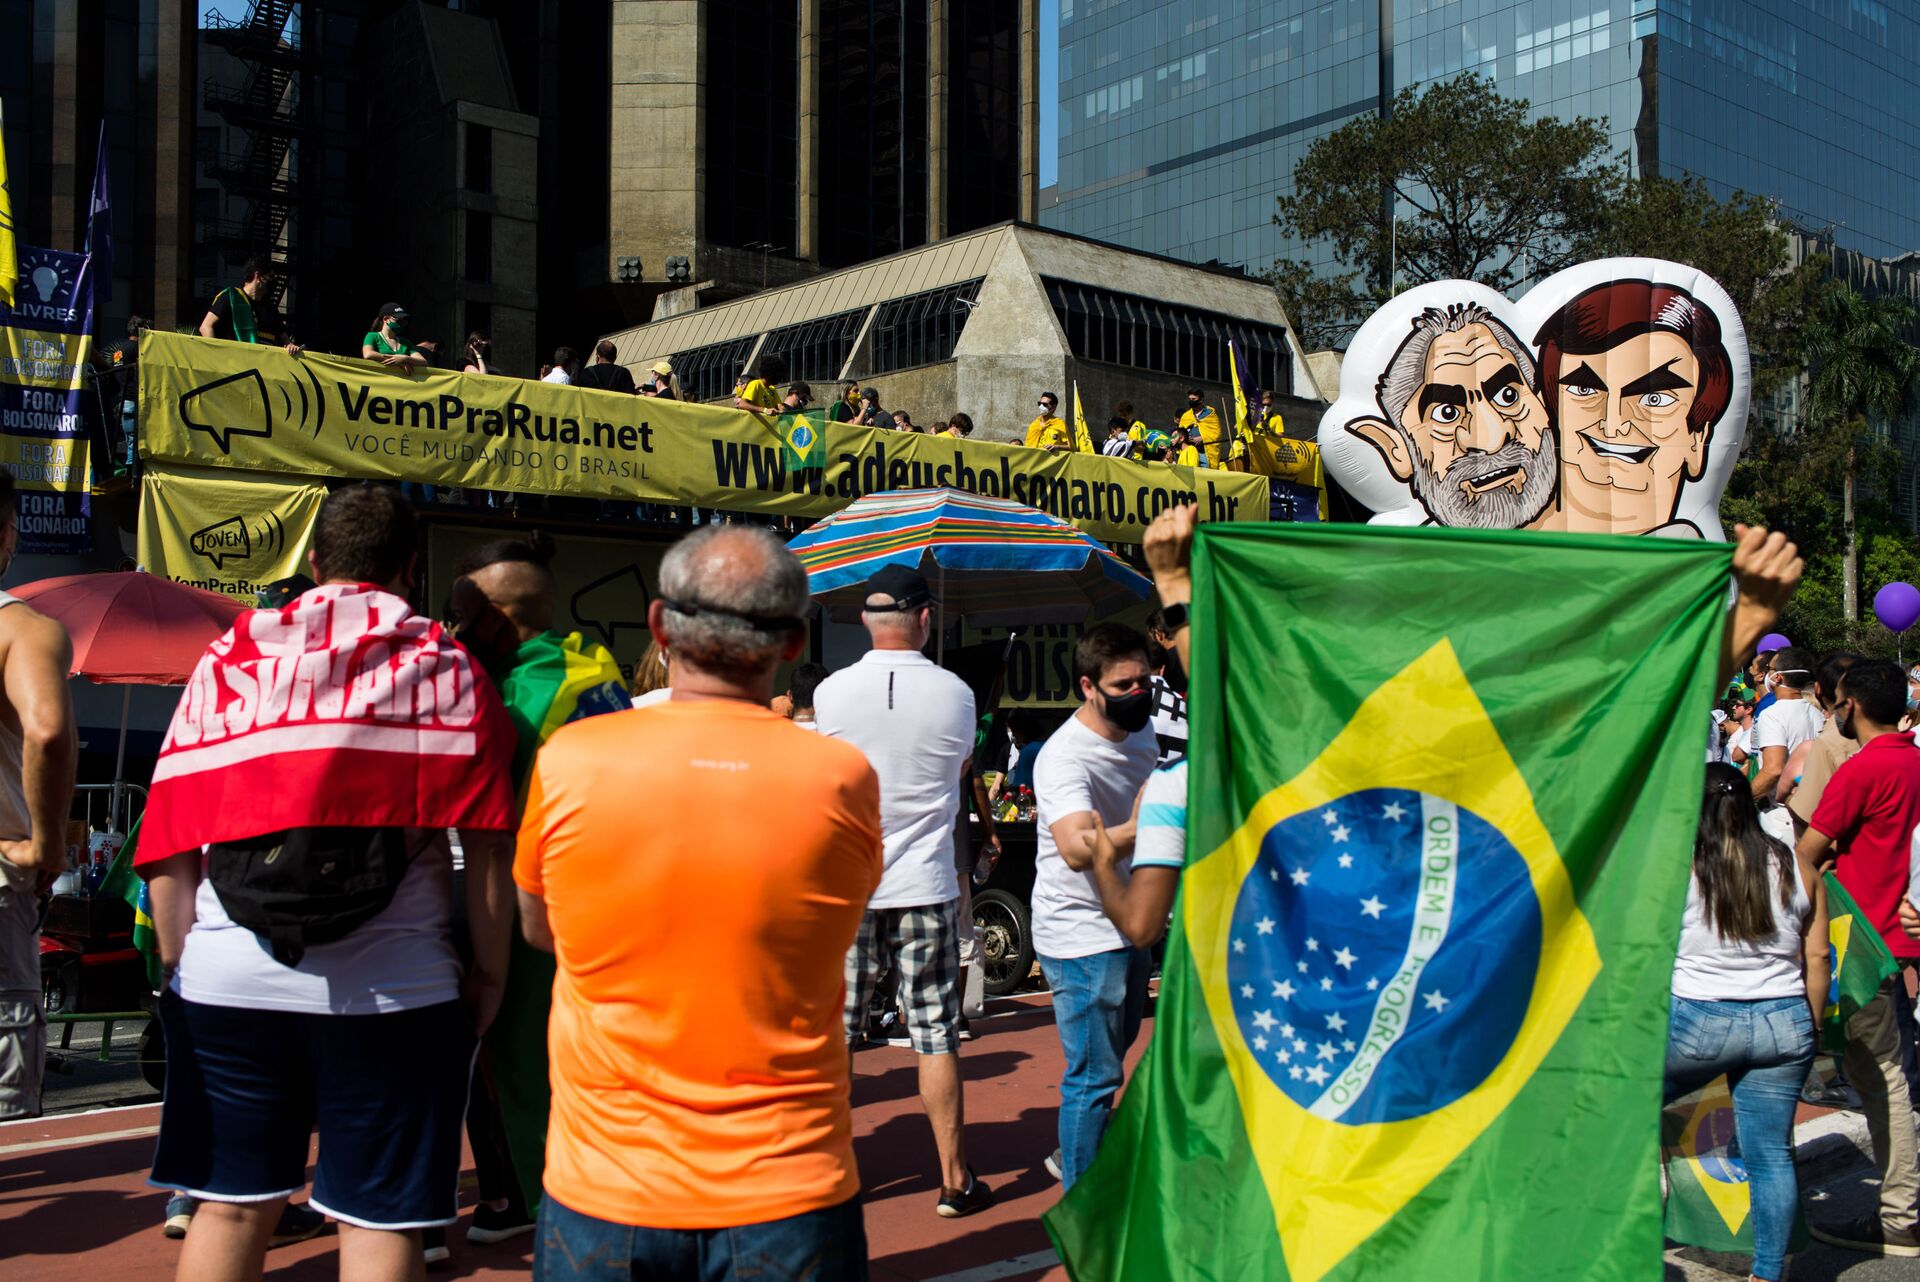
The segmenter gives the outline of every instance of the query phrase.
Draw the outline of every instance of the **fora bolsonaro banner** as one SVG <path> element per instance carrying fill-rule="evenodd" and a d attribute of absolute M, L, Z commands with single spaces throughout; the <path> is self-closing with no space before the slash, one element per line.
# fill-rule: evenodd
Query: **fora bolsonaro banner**
<path fill-rule="evenodd" d="M 1155 515 L 1174 504 L 1196 503 L 1202 520 L 1266 520 L 1267 478 L 1232 472 L 1150 465 L 1086 454 L 1050 454 L 1014 446 L 827 424 L 824 466 L 790 469 L 790 450 L 771 422 L 742 411 L 501 377 L 428 370 L 410 377 L 371 362 L 151 332 L 141 342 L 142 453 L 159 462 L 285 475 L 357 477 L 815 517 L 827 515 L 868 492 L 945 486 L 1025 502 L 1071 522 L 1098 539 L 1136 543 Z"/>
<path fill-rule="evenodd" d="M 261 587 L 297 573 L 304 573 L 313 524 L 327 491 L 323 485 L 261 474 L 155 465 L 143 472 L 137 541 L 138 562 L 148 571 L 188 585 L 227 593 L 251 602 Z"/>
<path fill-rule="evenodd" d="M 10 469 L 17 483 L 21 550 L 28 553 L 80 554 L 89 550 L 87 439 L 83 412 L 85 377 L 92 349 L 93 291 L 87 255 L 21 245 L 18 255 L 20 278 L 12 307 L 0 303 L 0 464 Z"/>

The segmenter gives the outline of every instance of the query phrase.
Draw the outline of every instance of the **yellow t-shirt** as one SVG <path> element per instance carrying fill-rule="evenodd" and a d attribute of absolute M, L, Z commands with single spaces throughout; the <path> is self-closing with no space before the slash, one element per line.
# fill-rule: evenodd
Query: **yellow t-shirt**
<path fill-rule="evenodd" d="M 1025 443 L 1028 447 L 1048 449 L 1071 449 L 1073 445 L 1072 433 L 1063 419 L 1042 415 L 1031 422 L 1026 430 Z"/>
<path fill-rule="evenodd" d="M 698 699 L 603 715 L 563 726 L 541 749 L 534 765 L 513 871 L 519 888 L 544 898 L 557 960 L 549 1033 L 552 1099 L 543 1186 L 563 1206 L 613 1223 L 675 1229 L 708 1229 L 774 1221 L 844 1203 L 860 1190 L 851 1141 L 849 1066 L 843 1031 L 844 960 L 883 868 L 878 776 L 861 752 L 745 702 Z M 645 791 L 645 821 L 635 823 L 636 786 Z"/>
<path fill-rule="evenodd" d="M 1180 466 L 1193 467 L 1201 466 L 1201 450 L 1190 444 L 1179 449 L 1176 453 L 1175 463 Z"/>
<path fill-rule="evenodd" d="M 782 405 L 781 396 L 764 380 L 756 378 L 748 381 L 737 394 L 739 398 L 768 411 L 778 411 Z"/>
<path fill-rule="evenodd" d="M 1203 404 L 1198 413 L 1190 409 L 1182 413 L 1178 426 L 1189 429 L 1189 437 L 1203 446 L 1210 462 L 1216 465 L 1220 462 L 1220 447 L 1222 432 L 1220 416 L 1212 407 Z"/>

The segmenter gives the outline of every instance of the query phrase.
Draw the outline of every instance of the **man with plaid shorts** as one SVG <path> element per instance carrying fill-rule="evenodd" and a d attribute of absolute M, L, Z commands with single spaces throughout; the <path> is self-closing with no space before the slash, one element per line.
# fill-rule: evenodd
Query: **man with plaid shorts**
<path fill-rule="evenodd" d="M 990 1190 L 970 1172 L 965 1158 L 963 1093 L 958 1051 L 961 998 L 959 956 L 959 885 L 955 869 L 955 831 L 963 787 L 970 778 L 975 711 L 973 695 L 963 680 L 933 664 L 922 652 L 930 636 L 932 596 L 924 577 L 904 567 L 886 566 L 870 578 L 862 617 L 873 646 L 860 662 L 822 681 L 814 697 L 818 732 L 860 747 L 879 776 L 885 869 L 846 961 L 846 1029 L 850 1047 L 863 1038 L 867 1007 L 879 977 L 890 966 L 897 967 L 910 1040 L 918 1056 L 920 1095 L 931 1125 L 941 1170 L 942 1190 L 936 1211 L 946 1218 L 968 1215 L 991 1204 Z"/>

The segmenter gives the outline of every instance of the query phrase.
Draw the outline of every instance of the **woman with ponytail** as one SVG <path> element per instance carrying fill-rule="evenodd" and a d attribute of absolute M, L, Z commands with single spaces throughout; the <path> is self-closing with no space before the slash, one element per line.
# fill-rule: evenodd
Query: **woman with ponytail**
<path fill-rule="evenodd" d="M 1826 997 L 1829 979 L 1827 912 L 1823 887 L 1814 871 L 1762 830 L 1750 785 L 1740 770 L 1722 762 L 1706 766 L 1705 796 L 1693 854 L 1692 876 L 1674 974 L 1665 1092 L 1669 1102 L 1725 1074 L 1731 1087 L 1740 1152 L 1749 1173 L 1755 1246 L 1751 1278 L 1777 1282 L 1783 1277 L 1785 1248 L 1799 1204 L 1792 1138 L 1794 1112 L 1814 1054 L 1817 1007 Z"/>

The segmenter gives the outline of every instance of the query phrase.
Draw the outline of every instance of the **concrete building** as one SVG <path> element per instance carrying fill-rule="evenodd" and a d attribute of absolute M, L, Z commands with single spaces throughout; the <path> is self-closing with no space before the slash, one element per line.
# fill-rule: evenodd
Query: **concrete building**
<path fill-rule="evenodd" d="M 189 0 L 19 0 L 0 9 L 0 89 L 11 201 L 19 243 L 63 250 L 82 249 L 101 126 L 105 121 L 115 254 L 113 298 L 99 305 L 98 333 L 111 339 L 125 334 L 125 318 L 134 313 L 172 322 L 189 282 L 193 225 L 193 131 L 196 88 L 196 6 Z"/>
<path fill-rule="evenodd" d="M 611 334 L 622 362 L 638 373 L 660 357 L 670 358 L 687 396 L 704 401 L 729 401 L 735 378 L 769 352 L 786 356 L 794 378 L 810 382 L 818 402 L 830 402 L 843 378 L 878 387 L 883 408 L 908 410 L 917 425 L 941 424 L 957 410 L 972 417 L 979 440 L 1019 440 L 1043 391 L 1055 391 L 1068 421 L 1076 380 L 1092 434 L 1101 439 L 1115 402 L 1129 399 L 1149 425 L 1170 426 L 1185 408 L 1187 388 L 1200 386 L 1211 404 L 1231 413 L 1227 342 L 1238 344 L 1252 385 L 1275 388 L 1291 430 L 1309 433 L 1326 406 L 1274 291 L 1258 282 L 1019 223 L 1005 223 L 752 296 Z"/>
<path fill-rule="evenodd" d="M 1265 269 L 1278 259 L 1325 263 L 1329 247 L 1291 242 L 1272 224 L 1275 197 L 1289 192 L 1293 169 L 1313 142 L 1351 120 L 1381 111 L 1399 90 L 1477 71 L 1542 115 L 1604 117 L 1617 148 L 1637 173 L 1699 177 L 1721 198 L 1737 189 L 1776 200 L 1787 219 L 1874 258 L 1891 258 L 1920 247 L 1920 144 L 1911 109 L 1920 99 L 1920 21 L 1912 6 L 1867 0 L 1289 0 L 1274 4 L 1222 6 L 1207 0 L 1045 0 L 1042 6 L 1042 223 L 1144 250 Z"/>

